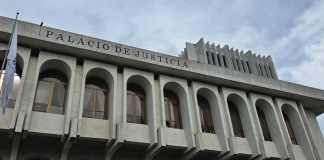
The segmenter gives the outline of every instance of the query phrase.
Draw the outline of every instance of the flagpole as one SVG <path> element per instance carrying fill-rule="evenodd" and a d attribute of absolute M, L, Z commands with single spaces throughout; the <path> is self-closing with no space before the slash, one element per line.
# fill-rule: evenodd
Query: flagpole
<path fill-rule="evenodd" d="M 15 71 L 16 69 L 16 64 L 17 44 L 17 40 L 18 36 L 17 29 L 17 21 L 19 13 L 20 12 L 17 12 L 13 27 L 12 26 L 12 31 L 9 42 L 8 49 L 7 53 L 5 54 L 5 58 L 1 67 L 0 77 L 0 81 L 2 79 L 1 89 L 0 96 L 1 96 L 0 100 L 2 108 L 2 113 L 5 114 L 5 110 L 8 104 L 9 96 L 11 95 L 12 91 L 13 84 Z M 6 68 L 5 74 L 3 73 L 4 71 L 4 67 Z M 5 67 L 5 63 L 7 64 L 6 67 Z M 4 74 L 4 78 L 2 78 L 3 76 Z"/>
<path fill-rule="evenodd" d="M 10 36 L 10 39 L 8 45 L 8 50 L 6 50 L 4 58 L 2 62 L 2 64 L 0 72 L 0 80 L 1 80 L 3 73 L 3 72 L 5 65 L 6 59 L 8 54 L 9 48 L 10 45 L 12 40 L 12 36 Z M 13 26 L 11 34 L 12 33 L 13 33 L 15 29 L 18 18 L 19 12 L 17 12 L 16 15 L 15 22 Z"/>

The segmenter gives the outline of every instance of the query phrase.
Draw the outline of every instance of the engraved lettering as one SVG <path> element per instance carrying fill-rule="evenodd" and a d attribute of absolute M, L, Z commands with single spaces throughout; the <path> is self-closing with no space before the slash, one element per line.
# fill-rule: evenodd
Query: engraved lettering
<path fill-rule="evenodd" d="M 123 53 L 127 55 L 130 55 L 130 51 L 129 53 L 130 49 L 128 48 L 124 48 L 124 52 Z"/>
<path fill-rule="evenodd" d="M 117 46 L 115 46 L 115 52 L 117 53 L 121 53 L 121 47 Z"/>
<path fill-rule="evenodd" d="M 155 55 L 153 54 L 151 54 L 151 60 L 155 61 L 156 59 Z"/>
<path fill-rule="evenodd" d="M 78 42 L 77 43 L 78 45 L 82 44 L 80 45 L 84 45 L 84 41 L 83 38 L 80 38 Z"/>
<path fill-rule="evenodd" d="M 69 35 L 68 38 L 68 42 L 74 43 L 74 39 L 73 41 L 71 35 Z"/>
<path fill-rule="evenodd" d="M 48 30 L 47 29 L 46 36 L 48 38 L 53 35 L 53 32 Z"/>
<path fill-rule="evenodd" d="M 64 41 L 63 36 L 63 35 L 59 33 L 57 37 L 56 36 L 56 40 L 59 40 Z"/>
<path fill-rule="evenodd" d="M 95 42 L 91 40 L 88 41 L 88 46 L 91 47 L 93 47 Z"/>
<path fill-rule="evenodd" d="M 159 58 L 159 62 L 162 62 L 162 56 L 158 56 L 160 55 L 156 56 Z"/>
<path fill-rule="evenodd" d="M 137 57 L 141 56 L 140 55 L 139 51 L 136 51 L 135 56 Z"/>
<path fill-rule="evenodd" d="M 97 46 L 95 47 L 99 49 L 100 47 L 100 43 L 101 42 L 97 41 Z M 104 49 L 105 49 L 105 48 L 104 47 Z"/>
<path fill-rule="evenodd" d="M 105 43 L 103 45 L 103 49 L 108 50 L 109 50 L 109 45 Z"/>
<path fill-rule="evenodd" d="M 149 54 L 150 53 L 143 52 L 143 58 L 147 59 Z"/>
<path fill-rule="evenodd" d="M 43 36 L 50 38 L 54 40 L 61 41 L 70 43 L 74 43 L 78 45 L 86 45 L 89 47 L 96 48 L 101 50 L 103 51 L 116 49 L 114 51 L 117 53 L 119 53 L 127 55 L 133 55 L 134 53 L 134 56 L 143 59 L 147 59 L 165 64 L 183 67 L 188 67 L 189 63 L 189 62 L 183 59 L 179 58 L 172 57 L 160 55 L 161 54 L 156 54 L 153 52 L 147 52 L 144 50 L 139 49 L 125 48 L 119 45 L 115 45 L 111 43 L 105 41 L 101 41 L 92 39 L 90 40 L 86 38 L 80 38 L 76 36 L 74 37 L 73 35 L 69 35 L 69 33 L 61 33 L 55 32 L 48 30 L 46 30 L 46 32 Z M 110 54 L 112 53 L 108 53 L 106 54 Z"/>
<path fill-rule="evenodd" d="M 175 61 L 172 57 L 170 60 L 170 64 L 175 64 L 173 62 Z"/>

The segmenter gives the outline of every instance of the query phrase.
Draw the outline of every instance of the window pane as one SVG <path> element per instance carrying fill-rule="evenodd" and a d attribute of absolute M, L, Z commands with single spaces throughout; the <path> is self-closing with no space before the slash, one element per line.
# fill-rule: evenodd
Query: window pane
<path fill-rule="evenodd" d="M 86 84 L 84 99 L 84 105 L 83 116 L 85 117 L 103 119 L 107 119 L 107 115 L 105 111 L 107 102 L 107 94 L 106 90 L 99 87 L 95 85 L 89 84 L 87 86 Z"/>
<path fill-rule="evenodd" d="M 145 99 L 145 94 L 142 88 L 139 86 L 135 84 L 128 84 L 127 89 L 127 122 L 132 123 L 137 123 L 142 124 L 146 123 L 146 118 Z"/>
<path fill-rule="evenodd" d="M 40 81 L 38 82 L 38 86 L 37 88 L 35 100 L 33 110 L 36 111 L 46 112 L 47 110 L 48 103 L 50 94 L 49 91 L 51 87 L 51 84 L 48 82 L 44 81 Z"/>
<path fill-rule="evenodd" d="M 201 124 L 202 130 L 203 132 L 214 133 L 215 133 L 213 123 L 212 116 L 208 100 L 203 97 L 199 96 L 197 97 L 198 101 L 199 108 L 200 114 Z"/>
<path fill-rule="evenodd" d="M 264 140 L 268 141 L 272 141 L 272 139 L 269 128 L 267 122 L 266 117 L 264 113 L 261 108 L 257 106 L 257 111 L 259 119 L 259 120 L 263 134 L 264 138 Z"/>
<path fill-rule="evenodd" d="M 165 107 L 166 123 L 167 127 L 176 128 L 182 128 L 181 119 L 181 114 L 180 109 L 179 102 L 178 98 L 176 94 L 170 91 L 164 91 L 165 101 Z"/>
<path fill-rule="evenodd" d="M 284 113 L 283 114 L 284 118 L 288 132 L 289 135 L 291 140 L 292 144 L 298 144 L 297 140 L 295 136 L 294 131 L 291 124 L 288 116 Z"/>
<path fill-rule="evenodd" d="M 242 124 L 241 121 L 241 119 L 239 113 L 237 109 L 237 107 L 234 103 L 230 102 L 228 102 L 229 108 L 232 124 L 233 129 L 234 133 L 234 136 L 241 137 L 245 137 Z"/>
<path fill-rule="evenodd" d="M 63 105 L 64 107 L 65 91 L 65 87 L 64 85 L 60 83 L 54 83 L 56 82 L 52 83 L 52 88 L 53 86 L 52 90 L 53 94 L 52 92 L 52 100 L 50 108 L 50 112 L 55 113 L 62 113 L 64 112 L 64 108 Z"/>
<path fill-rule="evenodd" d="M 50 77 L 46 77 L 39 80 L 37 87 L 36 95 L 35 97 L 33 110 L 35 111 L 46 112 L 63 114 L 64 112 L 65 99 L 66 89 L 66 84 L 60 81 L 59 79 Z"/>

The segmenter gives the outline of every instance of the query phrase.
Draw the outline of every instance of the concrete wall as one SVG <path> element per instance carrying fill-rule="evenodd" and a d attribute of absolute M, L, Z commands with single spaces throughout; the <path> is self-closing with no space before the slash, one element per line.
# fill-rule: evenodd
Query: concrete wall
<path fill-rule="evenodd" d="M 0 158 L 7 160 L 35 158 L 40 157 L 54 159 L 135 159 L 134 155 L 138 156 L 137 159 L 201 159 L 205 157 L 221 159 L 231 159 L 235 158 L 246 159 L 254 158 L 258 159 L 275 158 L 285 159 L 285 158 L 310 160 L 315 159 L 322 159 L 323 141 L 316 119 L 316 113 L 304 107 L 302 103 L 265 94 L 243 91 L 233 87 L 211 84 L 200 81 L 176 77 L 164 74 L 155 73 L 132 68 L 85 59 L 81 61 L 74 57 L 41 50 L 38 54 L 31 54 L 31 49 L 19 47 L 18 53 L 23 62 L 22 84 L 19 89 L 15 107 L 7 110 L 5 115 L 0 114 L 0 134 Z M 40 72 L 53 67 L 62 71 L 69 78 L 64 114 L 37 112 L 32 110 L 38 79 Z M 84 96 L 84 90 L 86 78 L 89 74 L 100 77 L 106 81 L 110 91 L 109 97 L 108 120 L 101 119 L 87 118 L 82 116 Z M 146 124 L 135 124 L 127 123 L 127 82 L 137 83 L 144 88 L 146 95 L 146 103 L 148 120 Z M 163 89 L 169 89 L 179 95 L 183 129 L 167 128 L 165 121 L 164 96 Z M 209 102 L 211 107 L 215 131 L 215 134 L 202 132 L 197 98 L 198 94 L 205 97 Z M 246 137 L 242 138 L 234 136 L 227 100 L 230 100 L 237 104 Z M 270 130 L 273 141 L 264 141 L 256 110 L 256 103 L 261 100 Z M 294 122 L 293 126 L 299 145 L 293 145 L 289 138 L 282 114 L 284 110 Z M 84 147 L 88 145 L 92 148 Z"/>

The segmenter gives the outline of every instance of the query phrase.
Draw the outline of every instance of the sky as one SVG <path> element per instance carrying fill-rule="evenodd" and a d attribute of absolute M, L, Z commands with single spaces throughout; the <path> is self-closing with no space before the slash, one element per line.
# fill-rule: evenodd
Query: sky
<path fill-rule="evenodd" d="M 17 10 L 21 13 L 19 19 L 39 24 L 43 21 L 44 25 L 108 40 L 173 55 L 179 55 L 185 46 L 185 42 L 196 42 L 202 37 L 207 41 L 222 45 L 227 44 L 232 47 L 247 51 L 251 50 L 255 53 L 263 55 L 272 55 L 280 79 L 317 88 L 324 89 L 324 0 L 273 0 L 269 1 L 253 0 L 136 0 L 98 0 L 94 1 L 76 0 L 30 0 L 26 1 L 18 0 L 2 0 L 0 8 L 0 16 L 14 17 Z M 317 118 L 324 134 L 324 113 Z"/>

